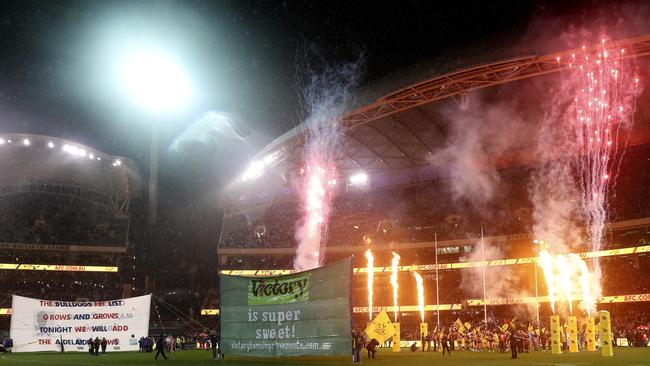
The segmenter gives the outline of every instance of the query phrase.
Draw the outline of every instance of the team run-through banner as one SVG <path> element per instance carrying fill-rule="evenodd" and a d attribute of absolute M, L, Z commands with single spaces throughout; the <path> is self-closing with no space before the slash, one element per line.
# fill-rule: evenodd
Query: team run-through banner
<path fill-rule="evenodd" d="M 221 341 L 224 355 L 232 354 L 262 356 L 308 355 L 348 355 L 351 351 L 351 260 L 347 259 L 321 268 L 282 276 L 260 277 L 221 276 Z"/>
<path fill-rule="evenodd" d="M 14 342 L 13 352 L 61 351 L 61 342 L 65 351 L 88 351 L 87 341 L 91 338 L 107 339 L 107 351 L 134 351 L 139 349 L 138 338 L 148 335 L 151 295 L 107 301 L 60 301 L 35 299 L 13 295 L 12 302 L 10 336 Z"/>

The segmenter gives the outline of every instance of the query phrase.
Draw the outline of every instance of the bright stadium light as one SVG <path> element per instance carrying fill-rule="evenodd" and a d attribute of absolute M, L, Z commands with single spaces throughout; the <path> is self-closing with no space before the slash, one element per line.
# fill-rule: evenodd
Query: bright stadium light
<path fill-rule="evenodd" d="M 54 148 L 54 143 L 52 142 L 48 142 L 47 144 L 48 148 Z"/>
<path fill-rule="evenodd" d="M 189 75 L 170 51 L 174 48 L 163 49 L 155 46 L 134 42 L 125 47 L 120 46 L 116 48 L 122 50 L 116 56 L 120 59 L 116 63 L 117 79 L 119 87 L 133 103 L 138 105 L 152 114 L 152 132 L 150 145 L 148 198 L 149 224 L 155 226 L 157 219 L 158 171 L 159 149 L 159 134 L 157 122 L 162 113 L 178 112 L 189 104 L 192 94 L 192 88 Z M 127 38 L 126 43 L 130 43 Z"/>
<path fill-rule="evenodd" d="M 264 169 L 264 163 L 260 161 L 253 161 L 242 175 L 241 180 L 244 181 L 253 180 L 259 177 L 263 173 Z"/>
<path fill-rule="evenodd" d="M 131 53 L 124 58 L 120 68 L 123 85 L 135 102 L 152 111 L 157 112 L 177 109 L 188 102 L 190 94 L 190 84 L 187 75 L 181 66 L 170 57 L 160 52 L 143 50 Z"/>
<path fill-rule="evenodd" d="M 24 139 L 23 140 L 23 145 L 28 146 L 30 146 L 30 140 L 26 138 Z"/>
<path fill-rule="evenodd" d="M 0 138 L 0 145 L 4 145 L 5 144 L 5 140 L 2 138 Z"/>
<path fill-rule="evenodd" d="M 264 174 L 265 170 L 270 167 L 281 158 L 281 153 L 276 151 L 266 156 L 262 159 L 251 162 L 248 167 L 241 176 L 240 179 L 243 182 L 254 180 Z"/>
<path fill-rule="evenodd" d="M 367 183 L 368 181 L 368 176 L 365 172 L 361 172 L 351 175 L 349 178 L 349 183 L 352 185 L 363 185 Z"/>

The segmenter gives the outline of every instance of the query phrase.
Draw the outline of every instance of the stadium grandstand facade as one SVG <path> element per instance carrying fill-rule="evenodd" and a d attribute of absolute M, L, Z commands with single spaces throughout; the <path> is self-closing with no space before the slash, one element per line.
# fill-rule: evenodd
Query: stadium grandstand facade
<path fill-rule="evenodd" d="M 540 126 L 548 93 L 560 80 L 562 67 L 557 60 L 576 50 L 542 56 L 521 57 L 464 68 L 406 85 L 401 80 L 381 89 L 393 91 L 380 96 L 368 90 L 360 90 L 359 95 L 376 95 L 373 99 L 352 105 L 340 121 L 341 148 L 335 164 L 340 177 L 333 200 L 324 249 L 325 263 L 353 255 L 356 269 L 354 306 L 361 313 L 367 305 L 364 250 L 371 248 L 375 254 L 375 266 L 390 266 L 391 251 L 399 252 L 402 264 L 416 266 L 425 273 L 426 303 L 432 311 L 435 304 L 447 304 L 443 310 L 472 312 L 472 299 L 483 299 L 483 293 L 467 283 L 472 268 L 461 264 L 477 261 L 481 242 L 490 247 L 486 260 L 536 257 L 537 249 L 532 232 L 533 208 L 528 196 L 531 173 L 541 161 L 534 148 L 534 131 Z M 274 141 L 255 158 L 246 172 L 222 192 L 220 203 L 225 212 L 218 248 L 219 270 L 225 273 L 260 275 L 291 269 L 297 243 L 295 234 L 300 215 L 295 180 L 304 163 L 307 128 L 301 124 Z M 617 254 L 603 256 L 603 296 L 602 303 L 648 301 L 650 289 L 647 281 L 634 281 L 641 268 L 650 266 L 647 244 L 650 239 L 650 92 L 647 87 L 637 98 L 634 130 L 620 139 L 626 143 L 616 187 L 610 191 L 610 209 L 604 248 Z M 457 173 L 450 164 L 436 162 L 435 153 L 459 140 L 459 122 L 450 111 L 476 104 L 492 109 L 505 105 L 516 113 L 510 116 L 526 122 L 530 127 L 517 133 L 518 142 L 505 149 L 486 145 L 476 166 L 496 169 L 500 187 L 489 200 L 459 196 L 454 188 Z M 639 76 L 646 81 L 650 73 L 650 35 L 618 42 L 616 46 L 626 49 Z M 532 273 L 537 271 L 534 261 L 511 266 L 506 283 L 525 289 L 528 295 L 545 296 L 545 288 Z M 493 304 L 530 304 L 494 284 L 504 283 L 502 265 L 487 268 L 487 293 Z M 392 292 L 387 276 L 375 284 L 375 306 L 392 306 Z M 400 283 L 400 304 L 415 305 L 417 301 L 414 291 L 403 290 Z M 205 301 L 206 314 L 219 306 L 214 296 Z M 491 116 L 479 116 L 490 124 Z M 440 296 L 436 299 L 436 282 Z"/>
<path fill-rule="evenodd" d="M 136 164 L 128 158 L 113 156 L 75 142 L 53 137 L 28 134 L 0 134 L 0 238 L 0 308 L 11 308 L 11 294 L 38 298 L 71 300 L 82 299 L 102 299 L 127 297 L 131 295 L 134 281 L 134 249 L 129 240 L 129 229 L 131 218 L 131 203 L 143 196 L 142 176 Z M 8 327 L 9 316 L 0 316 L 0 321 Z"/>

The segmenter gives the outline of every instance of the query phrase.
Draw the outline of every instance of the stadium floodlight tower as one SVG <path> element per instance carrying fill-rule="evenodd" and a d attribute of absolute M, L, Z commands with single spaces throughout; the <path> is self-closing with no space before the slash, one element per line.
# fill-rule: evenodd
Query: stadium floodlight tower
<path fill-rule="evenodd" d="M 123 60 L 121 67 L 123 84 L 133 100 L 155 116 L 152 126 L 152 131 L 150 147 L 150 159 L 148 197 L 149 225 L 156 225 L 157 219 L 158 162 L 159 158 L 159 129 L 158 125 L 160 113 L 171 112 L 180 108 L 188 102 L 191 90 L 189 80 L 185 71 L 171 56 L 158 50 L 146 49 L 131 51 Z"/>

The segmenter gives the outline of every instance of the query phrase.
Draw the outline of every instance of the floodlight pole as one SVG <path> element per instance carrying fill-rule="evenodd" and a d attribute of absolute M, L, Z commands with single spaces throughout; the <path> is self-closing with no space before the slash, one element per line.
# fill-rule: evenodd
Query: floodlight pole
<path fill-rule="evenodd" d="M 159 131 L 158 124 L 155 120 L 152 124 L 152 129 L 150 145 L 149 168 L 149 179 L 148 202 L 148 217 L 150 226 L 155 226 L 157 222 L 157 203 L 158 181 L 159 144 Z"/>

